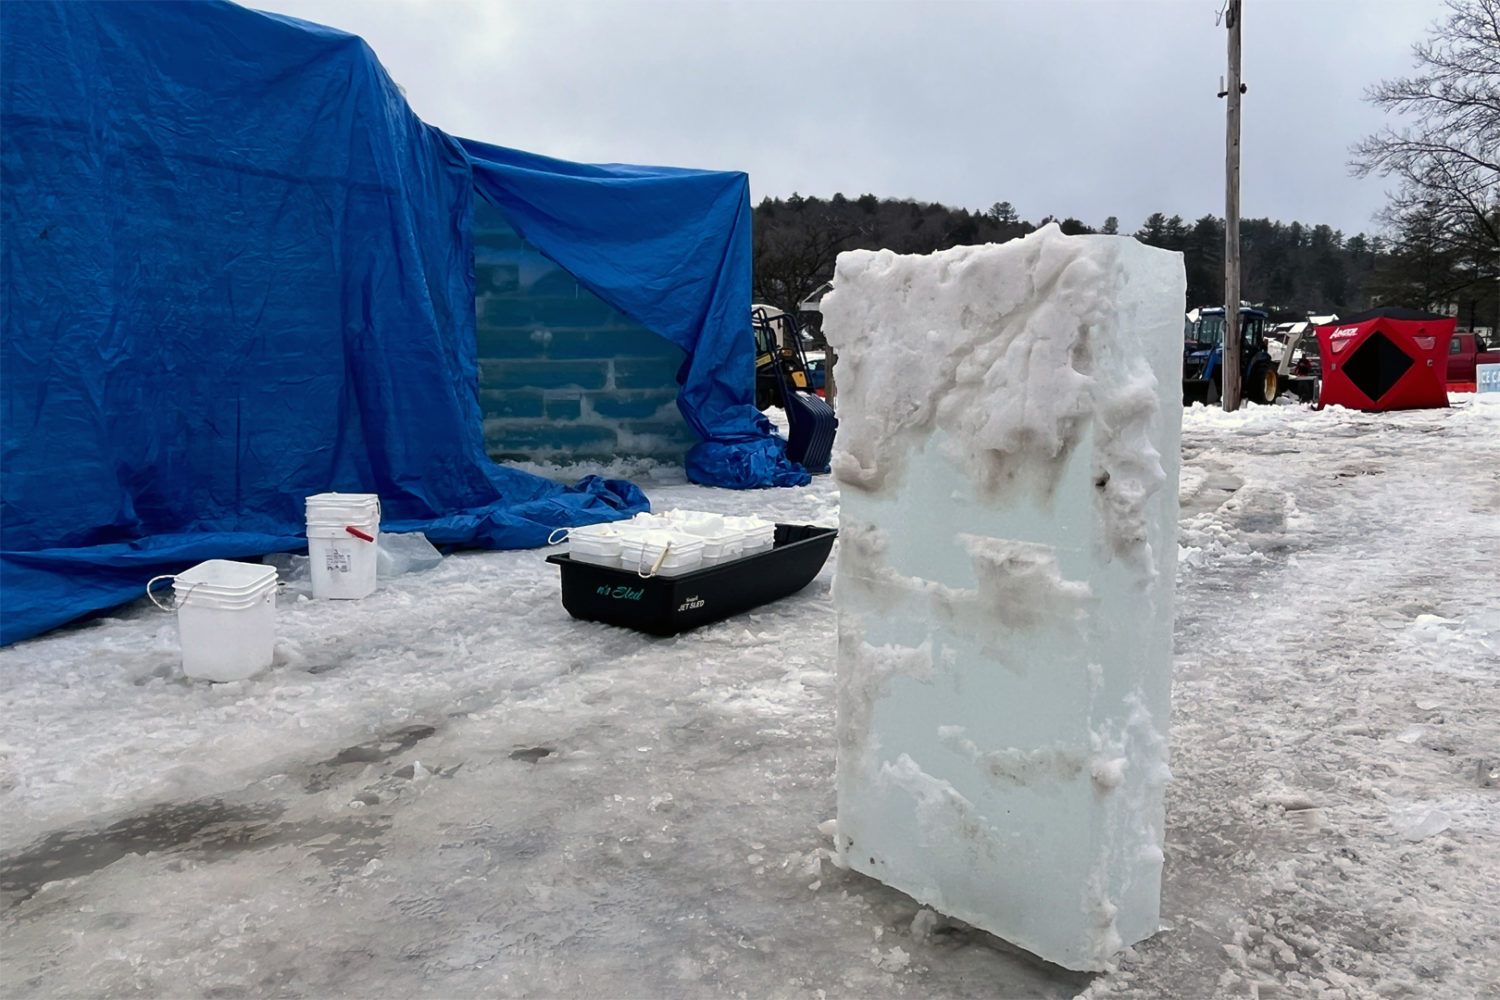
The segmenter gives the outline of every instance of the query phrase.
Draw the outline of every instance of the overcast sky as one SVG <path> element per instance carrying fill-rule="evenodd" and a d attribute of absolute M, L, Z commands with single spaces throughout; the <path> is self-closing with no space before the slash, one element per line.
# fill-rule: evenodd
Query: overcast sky
<path fill-rule="evenodd" d="M 1224 212 L 1224 102 L 1215 96 L 1225 70 L 1227 31 L 1216 22 L 1222 0 L 740 0 L 262 0 L 246 4 L 330 25 L 365 37 L 423 120 L 455 135 L 583 162 L 621 162 L 747 171 L 754 200 L 789 194 L 906 197 L 980 210 L 1005 199 L 1026 219 L 1074 216 L 1096 227 L 1112 214 L 1131 232 L 1153 211 L 1193 218 Z M 1350 176 L 1348 147 L 1384 121 L 1361 97 L 1367 85 L 1412 70 L 1411 46 L 1443 12 L 1439 0 L 1245 0 L 1242 214 L 1373 233 L 1388 181 Z"/>

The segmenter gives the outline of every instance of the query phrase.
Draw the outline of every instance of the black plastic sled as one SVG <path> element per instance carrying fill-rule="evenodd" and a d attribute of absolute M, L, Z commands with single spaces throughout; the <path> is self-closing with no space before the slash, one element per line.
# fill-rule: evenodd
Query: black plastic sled
<path fill-rule="evenodd" d="M 572 617 L 617 625 L 665 637 L 720 620 L 792 594 L 810 584 L 825 563 L 837 534 L 835 528 L 777 523 L 773 549 L 676 576 L 643 578 L 633 569 L 620 569 L 576 561 L 566 554 L 549 555 L 546 561 L 560 566 L 562 603 Z"/>

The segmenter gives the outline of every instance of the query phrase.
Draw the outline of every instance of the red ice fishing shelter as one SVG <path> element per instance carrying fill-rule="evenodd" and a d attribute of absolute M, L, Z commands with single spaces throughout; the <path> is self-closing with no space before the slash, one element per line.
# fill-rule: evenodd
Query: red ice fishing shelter
<path fill-rule="evenodd" d="M 1318 406 L 1339 405 L 1360 410 L 1375 411 L 1448 406 L 1445 372 L 1450 341 L 1456 326 L 1456 318 L 1391 308 L 1358 315 L 1316 329 L 1322 363 L 1322 383 Z"/>

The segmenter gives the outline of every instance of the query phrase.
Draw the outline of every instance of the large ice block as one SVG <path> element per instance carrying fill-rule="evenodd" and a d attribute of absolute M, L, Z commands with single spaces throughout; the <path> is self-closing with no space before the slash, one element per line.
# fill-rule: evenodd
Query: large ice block
<path fill-rule="evenodd" d="M 823 299 L 824 331 L 837 354 L 840 430 L 832 468 L 841 486 L 841 537 L 834 593 L 838 612 L 838 844 L 842 861 L 926 903 L 1070 969 L 1100 969 L 1116 951 L 1158 930 L 1167 754 L 1180 428 L 1180 368 L 1185 281 L 1181 257 L 1122 237 L 1069 237 L 1050 226 L 1008 244 L 958 248 L 922 257 L 863 251 L 840 254 L 833 291 Z"/>

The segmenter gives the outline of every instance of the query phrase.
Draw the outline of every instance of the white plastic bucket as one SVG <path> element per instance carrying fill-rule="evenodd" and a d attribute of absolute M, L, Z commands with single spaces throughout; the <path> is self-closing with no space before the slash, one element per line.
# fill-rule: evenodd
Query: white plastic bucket
<path fill-rule="evenodd" d="M 733 561 L 742 555 L 745 538 L 744 532 L 725 530 L 715 535 L 703 537 L 703 553 L 702 564 L 706 567 Z"/>
<path fill-rule="evenodd" d="M 684 541 L 679 539 L 674 541 L 670 548 L 652 561 L 656 574 L 669 577 L 683 574 L 701 568 L 703 564 L 703 544 L 700 538 Z"/>
<path fill-rule="evenodd" d="M 571 557 L 582 562 L 611 567 L 621 567 L 622 538 L 617 531 L 607 525 L 602 524 L 572 528 L 568 535 L 568 552 Z"/>
<path fill-rule="evenodd" d="M 272 665 L 275 640 L 275 599 L 277 576 L 276 567 L 225 560 L 208 560 L 172 578 L 183 666 L 187 676 L 219 682 L 242 680 L 254 676 Z"/>
<path fill-rule="evenodd" d="M 308 497 L 306 502 L 309 557 L 313 596 L 319 599 L 360 599 L 374 592 L 377 586 L 380 510 L 379 497 L 373 494 L 324 493 Z"/>
<path fill-rule="evenodd" d="M 313 596 L 319 599 L 360 599 L 374 592 L 377 581 L 379 533 L 378 525 L 338 526 L 309 524 L 307 528 L 309 559 Z M 347 530 L 355 526 L 366 538 L 355 536 Z"/>
<path fill-rule="evenodd" d="M 568 555 L 576 561 L 616 568 L 621 567 L 621 535 L 614 524 L 606 522 L 580 526 L 557 528 L 549 535 L 548 544 L 553 545 L 566 542 Z"/>
<path fill-rule="evenodd" d="M 624 534 L 621 540 L 621 564 L 623 569 L 636 571 L 641 577 L 660 576 L 667 577 L 679 575 L 703 567 L 703 539 L 682 532 L 654 529 Z"/>
<path fill-rule="evenodd" d="M 741 517 L 725 517 L 726 524 L 732 529 L 742 532 L 744 538 L 741 555 L 747 556 L 770 550 L 774 547 L 775 523 L 752 515 Z"/>

